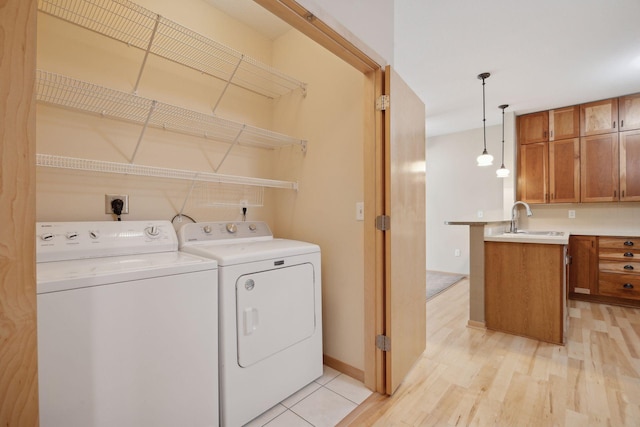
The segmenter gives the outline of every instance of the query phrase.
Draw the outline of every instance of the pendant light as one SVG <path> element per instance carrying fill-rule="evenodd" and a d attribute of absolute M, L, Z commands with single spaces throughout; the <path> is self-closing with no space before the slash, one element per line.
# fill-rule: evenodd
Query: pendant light
<path fill-rule="evenodd" d="M 482 79 L 483 99 L 483 125 L 484 145 L 484 149 L 481 155 L 477 157 L 477 162 L 478 166 L 489 166 L 493 164 L 493 155 L 488 154 L 486 146 L 486 133 L 485 102 L 485 81 L 490 75 L 490 73 L 482 73 L 478 75 L 478 79 Z"/>
<path fill-rule="evenodd" d="M 497 107 L 501 109 L 502 109 L 502 161 L 501 166 L 496 172 L 498 178 L 505 178 L 509 177 L 510 171 L 505 167 L 504 162 L 504 110 L 510 105 L 504 104 Z"/>

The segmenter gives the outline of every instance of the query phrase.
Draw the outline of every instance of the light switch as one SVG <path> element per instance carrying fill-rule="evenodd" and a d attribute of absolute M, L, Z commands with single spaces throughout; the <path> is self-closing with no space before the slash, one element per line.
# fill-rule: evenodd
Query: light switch
<path fill-rule="evenodd" d="M 364 202 L 357 202 L 356 205 L 356 220 L 359 221 L 364 221 Z"/>

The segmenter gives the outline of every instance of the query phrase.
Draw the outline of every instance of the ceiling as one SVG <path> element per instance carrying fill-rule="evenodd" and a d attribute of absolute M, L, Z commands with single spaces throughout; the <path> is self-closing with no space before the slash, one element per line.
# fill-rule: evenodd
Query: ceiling
<path fill-rule="evenodd" d="M 426 104 L 427 135 L 447 134 L 482 126 L 482 84 L 477 75 L 484 72 L 492 73 L 486 81 L 486 126 L 500 123 L 501 112 L 497 105 L 510 104 L 506 112 L 521 114 L 608 98 L 640 91 L 640 0 L 495 0 L 454 2 L 430 0 L 395 0 L 394 67 Z M 213 5 L 246 22 L 272 39 L 286 31 L 286 25 L 263 10 L 252 1 L 224 0 L 205 0 Z"/>

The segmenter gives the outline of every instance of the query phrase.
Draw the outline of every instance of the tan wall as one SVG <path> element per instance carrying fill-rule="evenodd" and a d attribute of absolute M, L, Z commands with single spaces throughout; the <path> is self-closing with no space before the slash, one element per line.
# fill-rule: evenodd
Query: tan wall
<path fill-rule="evenodd" d="M 249 209 L 249 218 L 268 221 L 277 236 L 314 242 L 322 247 L 324 353 L 358 369 L 364 369 L 363 344 L 363 222 L 355 222 L 355 203 L 363 200 L 363 103 L 365 79 L 363 75 L 293 30 L 274 42 L 269 41 L 246 27 L 195 0 L 180 2 L 145 0 L 139 4 L 254 57 L 270 62 L 278 69 L 308 83 L 309 89 L 305 99 L 299 91 L 272 101 L 231 88 L 217 112 L 221 116 L 309 140 L 307 154 L 295 146 L 273 151 L 240 148 L 234 150 L 221 169 L 220 173 L 299 181 L 300 191 L 266 189 L 264 208 Z M 104 213 L 104 193 L 129 194 L 130 212 L 123 220 L 148 219 L 170 219 L 180 210 L 191 184 L 187 182 L 41 168 L 37 169 L 37 221 L 81 220 L 108 220 L 112 217 Z M 39 14 L 38 45 L 38 67 L 128 92 L 133 88 L 142 56 L 141 52 Z M 37 123 L 37 152 L 120 162 L 128 162 L 140 132 L 138 126 L 39 104 Z M 138 91 L 139 95 L 206 113 L 210 110 L 221 88 L 220 82 L 152 57 L 147 65 Z M 198 171 L 212 171 L 228 146 L 149 128 L 143 140 L 135 163 Z M 212 209 L 198 206 L 198 197 L 191 197 L 184 212 L 200 221 L 240 219 L 240 208 Z"/>
<path fill-rule="evenodd" d="M 289 32 L 275 43 L 274 64 L 279 68 L 294 75 L 302 75 L 309 84 L 308 94 L 304 101 L 288 100 L 276 104 L 275 126 L 284 126 L 286 132 L 294 134 L 304 133 L 309 142 L 308 152 L 304 156 L 297 152 L 282 151 L 277 166 L 278 179 L 299 180 L 300 190 L 297 194 L 280 192 L 277 197 L 276 233 L 282 236 L 311 241 L 320 245 L 322 250 L 324 350 L 325 354 L 359 369 L 364 369 L 364 342 L 363 223 L 355 220 L 355 203 L 363 200 L 363 125 L 364 117 L 363 104 L 365 84 L 364 75 L 296 32 Z"/>

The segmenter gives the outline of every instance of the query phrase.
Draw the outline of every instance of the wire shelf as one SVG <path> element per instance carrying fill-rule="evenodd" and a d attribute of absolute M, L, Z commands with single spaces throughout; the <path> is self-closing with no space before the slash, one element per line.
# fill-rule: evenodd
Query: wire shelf
<path fill-rule="evenodd" d="M 172 61 L 243 88 L 270 98 L 275 98 L 299 88 L 305 94 L 306 84 L 263 63 L 180 25 L 134 3 L 124 0 L 38 0 L 38 9 L 44 13 L 61 19 L 137 48 Z"/>
<path fill-rule="evenodd" d="M 185 180 L 191 181 L 229 184 L 297 190 L 298 186 L 297 182 L 275 180 L 219 174 L 208 172 L 199 172 L 126 163 L 121 163 L 86 159 L 44 154 L 36 154 L 36 166 L 108 173 Z"/>
<path fill-rule="evenodd" d="M 243 145 L 272 149 L 284 146 L 297 145 L 304 149 L 306 148 L 306 141 L 275 132 L 201 113 L 123 92 L 118 91 L 43 70 L 36 70 L 37 87 L 36 92 L 37 100 L 41 102 L 94 114 L 104 117 L 127 121 L 180 133 L 214 140 L 227 143 L 237 143 Z"/>

